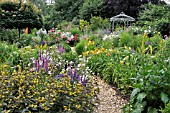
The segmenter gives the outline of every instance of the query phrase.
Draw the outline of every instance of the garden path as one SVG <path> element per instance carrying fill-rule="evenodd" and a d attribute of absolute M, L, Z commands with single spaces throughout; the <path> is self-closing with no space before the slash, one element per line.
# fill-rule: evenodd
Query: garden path
<path fill-rule="evenodd" d="M 121 113 L 121 109 L 127 102 L 128 104 L 128 99 L 123 98 L 123 95 L 120 94 L 120 90 L 119 92 L 116 87 L 111 86 L 104 81 L 105 80 L 100 79 L 100 77 L 97 77 L 97 82 L 99 86 L 99 91 L 100 91 L 98 95 L 99 100 L 99 104 L 95 110 L 94 109 L 94 113 Z M 71 47 L 71 49 L 74 53 L 75 52 L 75 48 L 73 47 Z"/>
<path fill-rule="evenodd" d="M 121 109 L 128 101 L 127 99 L 123 98 L 123 97 L 117 89 L 118 88 L 109 85 L 98 77 L 97 76 L 98 82 L 100 93 L 99 92 L 98 97 L 100 101 L 99 105 L 98 105 L 97 109 L 95 109 L 94 113 L 121 113 Z"/>

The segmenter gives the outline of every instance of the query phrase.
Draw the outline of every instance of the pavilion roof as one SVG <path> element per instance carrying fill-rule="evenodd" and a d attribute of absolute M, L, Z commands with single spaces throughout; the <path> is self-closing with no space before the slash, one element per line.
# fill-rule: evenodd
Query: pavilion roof
<path fill-rule="evenodd" d="M 115 16 L 111 18 L 110 17 L 110 21 L 134 21 L 136 20 L 132 17 L 127 15 L 123 12 L 119 13 L 121 14 Z"/>

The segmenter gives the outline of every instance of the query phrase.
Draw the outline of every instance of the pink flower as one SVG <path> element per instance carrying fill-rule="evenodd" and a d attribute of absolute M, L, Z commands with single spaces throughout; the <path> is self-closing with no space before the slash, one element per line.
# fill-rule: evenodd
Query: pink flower
<path fill-rule="evenodd" d="M 65 41 L 68 45 L 69 41 L 68 40 Z"/>
<path fill-rule="evenodd" d="M 73 39 L 69 38 L 66 40 L 70 41 Z"/>
<path fill-rule="evenodd" d="M 51 32 L 54 32 L 56 30 L 53 28 L 52 27 Z"/>
<path fill-rule="evenodd" d="M 63 40 L 65 37 L 63 34 L 62 36 Z"/>

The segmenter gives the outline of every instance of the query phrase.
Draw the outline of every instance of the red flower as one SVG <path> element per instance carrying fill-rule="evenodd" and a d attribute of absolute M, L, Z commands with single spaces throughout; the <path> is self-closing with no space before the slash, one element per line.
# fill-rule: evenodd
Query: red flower
<path fill-rule="evenodd" d="M 75 39 L 73 40 L 78 41 L 78 38 L 76 37 L 73 38 Z"/>

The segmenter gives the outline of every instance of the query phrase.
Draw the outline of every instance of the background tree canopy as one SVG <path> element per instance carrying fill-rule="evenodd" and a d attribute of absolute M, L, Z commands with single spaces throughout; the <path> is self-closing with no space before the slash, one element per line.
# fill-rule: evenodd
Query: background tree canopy
<path fill-rule="evenodd" d="M 70 21 L 77 21 L 80 19 L 84 19 L 89 21 L 92 16 L 100 16 L 104 18 L 109 18 L 118 14 L 121 12 L 125 12 L 126 14 L 131 16 L 137 19 L 137 14 L 138 16 L 140 6 L 147 3 L 160 4 L 166 3 L 159 0 L 119 0 L 56 0 L 54 4 L 51 7 L 51 13 L 47 16 L 49 19 L 49 15 L 53 22 L 51 22 L 51 25 L 55 25 L 59 23 L 63 20 Z M 49 20 L 48 18 L 47 20 Z M 50 23 L 49 21 L 48 23 Z"/>
<path fill-rule="evenodd" d="M 20 34 L 20 30 L 26 28 L 26 27 L 33 28 L 41 28 L 43 24 L 42 19 L 41 13 L 38 11 L 37 7 L 30 3 L 26 4 L 20 3 L 6 2 L 1 4 L 0 5 L 0 19 L 1 17 L 0 24 L 1 28 L 6 28 L 10 29 L 17 28 L 19 30 L 19 34 Z"/>

